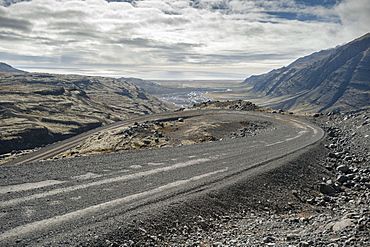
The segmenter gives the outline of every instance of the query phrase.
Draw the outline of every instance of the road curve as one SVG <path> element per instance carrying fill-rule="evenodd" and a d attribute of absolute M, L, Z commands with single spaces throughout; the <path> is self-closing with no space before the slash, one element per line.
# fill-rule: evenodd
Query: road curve
<path fill-rule="evenodd" d="M 23 156 L 11 161 L 5 163 L 2 165 L 12 165 L 33 162 L 44 160 L 54 157 L 54 156 L 78 145 L 91 136 L 105 130 L 112 130 L 132 125 L 136 122 L 141 122 L 171 118 L 182 117 L 189 115 L 193 115 L 196 113 L 187 111 L 185 112 L 168 112 L 148 115 L 144 115 L 132 118 L 117 122 L 113 124 L 108 125 L 93 129 L 65 140 L 54 143 L 47 146 L 41 149 Z"/>
<path fill-rule="evenodd" d="M 117 219 L 121 219 L 127 214 L 147 205 L 179 196 L 187 192 L 208 187 L 213 184 L 222 184 L 225 178 L 229 179 L 238 174 L 246 173 L 264 164 L 272 164 L 275 160 L 300 150 L 320 140 L 324 135 L 323 130 L 301 119 L 277 114 L 221 110 L 219 111 L 191 111 L 143 117 L 134 121 L 175 117 L 198 114 L 221 114 L 246 120 L 259 120 L 272 122 L 274 127 L 253 136 L 178 147 L 133 151 L 59 160 L 0 166 L 0 186 L 1 208 L 0 215 L 2 222 L 0 234 L 0 246 L 47 245 L 74 245 L 92 235 L 91 231 L 109 231 L 109 227 L 117 226 Z"/>

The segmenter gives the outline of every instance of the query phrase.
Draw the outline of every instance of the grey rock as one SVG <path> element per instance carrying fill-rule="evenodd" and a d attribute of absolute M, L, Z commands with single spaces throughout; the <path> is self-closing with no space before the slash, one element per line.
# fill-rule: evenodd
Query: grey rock
<path fill-rule="evenodd" d="M 148 145 L 152 142 L 149 140 L 144 140 L 143 142 L 144 144 Z"/>
<path fill-rule="evenodd" d="M 347 176 L 349 180 L 352 180 L 356 177 L 355 174 L 349 174 L 345 175 Z"/>
<path fill-rule="evenodd" d="M 350 170 L 351 169 L 347 166 L 345 165 L 341 165 L 337 167 L 337 170 L 344 173 L 348 173 Z"/>
<path fill-rule="evenodd" d="M 330 144 L 328 147 L 331 149 L 333 149 L 337 147 L 337 145 L 335 144 Z"/>
<path fill-rule="evenodd" d="M 337 178 L 337 180 L 339 183 L 343 183 L 348 181 L 349 180 L 348 176 L 343 175 L 339 175 Z"/>
<path fill-rule="evenodd" d="M 337 158 L 337 155 L 334 153 L 330 152 L 328 155 L 328 157 L 333 158 Z"/>
<path fill-rule="evenodd" d="M 271 236 L 268 236 L 264 238 L 263 241 L 265 243 L 271 243 L 276 241 L 276 239 L 275 238 Z"/>
<path fill-rule="evenodd" d="M 319 189 L 321 193 L 326 194 L 333 194 L 337 192 L 332 186 L 327 184 L 322 183 L 320 184 L 319 185 Z"/>
<path fill-rule="evenodd" d="M 309 242 L 307 242 L 303 241 L 299 243 L 299 247 L 307 247 L 311 246 Z"/>
<path fill-rule="evenodd" d="M 347 227 L 354 225 L 354 220 L 345 218 L 346 219 L 343 219 L 337 222 L 333 225 L 333 231 L 337 232 L 342 230 Z"/>
<path fill-rule="evenodd" d="M 294 234 L 291 234 L 287 235 L 286 239 L 287 241 L 291 241 L 299 239 L 299 235 Z"/>
<path fill-rule="evenodd" d="M 338 247 L 338 244 L 334 243 L 330 243 L 332 244 L 327 245 L 327 247 Z"/>
<path fill-rule="evenodd" d="M 352 157 L 350 156 L 345 156 L 344 159 L 346 161 L 352 160 Z"/>

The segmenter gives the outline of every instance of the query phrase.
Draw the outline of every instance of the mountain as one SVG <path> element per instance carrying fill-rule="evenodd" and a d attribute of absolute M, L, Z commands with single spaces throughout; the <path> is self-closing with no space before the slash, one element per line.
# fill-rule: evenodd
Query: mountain
<path fill-rule="evenodd" d="M 19 73 L 26 72 L 21 70 L 16 69 L 9 65 L 5 63 L 0 62 L 0 72 L 12 72 Z"/>
<path fill-rule="evenodd" d="M 76 75 L 62 75 L 38 73 L 0 73 L 0 154 L 22 149 L 29 149 L 64 139 L 88 130 L 94 128 L 117 121 L 139 115 L 166 111 L 170 110 L 167 105 L 135 86 L 125 81 L 112 78 Z"/>
<path fill-rule="evenodd" d="M 264 106 L 292 111 L 303 112 L 328 112 L 332 111 L 341 112 L 347 112 L 356 111 L 364 109 L 370 109 L 370 33 L 365 35 L 349 43 L 339 47 L 314 53 L 313 54 L 299 59 L 288 66 L 273 70 L 266 74 L 256 76 L 252 76 L 244 81 L 241 86 L 245 88 L 251 88 L 247 94 L 253 94 L 259 97 L 258 101 L 265 102 Z"/>

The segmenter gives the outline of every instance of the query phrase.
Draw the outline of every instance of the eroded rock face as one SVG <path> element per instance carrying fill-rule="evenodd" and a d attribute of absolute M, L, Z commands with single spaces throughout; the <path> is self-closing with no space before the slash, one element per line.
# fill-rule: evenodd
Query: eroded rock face
<path fill-rule="evenodd" d="M 32 148 L 64 139 L 93 128 L 137 115 L 167 111 L 169 109 L 167 105 L 136 87 L 124 81 L 120 81 L 110 78 L 73 75 L 58 75 L 35 73 L 0 73 L 0 155 L 15 150 Z"/>

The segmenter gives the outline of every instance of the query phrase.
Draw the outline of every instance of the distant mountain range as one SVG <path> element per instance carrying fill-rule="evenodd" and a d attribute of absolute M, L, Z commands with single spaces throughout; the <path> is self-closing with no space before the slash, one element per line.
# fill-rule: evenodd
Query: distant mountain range
<path fill-rule="evenodd" d="M 349 43 L 339 47 L 314 53 L 313 54 L 299 59 L 288 66 L 273 70 L 266 74 L 249 77 L 241 84 L 242 88 L 251 88 L 247 92 L 248 95 L 255 95 L 258 99 L 257 103 L 264 102 L 263 106 L 291 111 L 310 112 L 327 112 L 334 111 L 347 112 L 370 108 L 370 33 L 365 35 Z"/>
<path fill-rule="evenodd" d="M 370 33 L 365 35 L 349 43 L 332 49 L 320 51 L 305 57 L 299 58 L 288 66 L 273 70 L 265 74 L 249 77 L 231 92 L 224 93 L 223 99 L 238 99 L 243 98 L 251 101 L 260 106 L 267 107 L 300 113 L 329 112 L 349 112 L 370 109 Z M 163 86 L 143 80 L 131 78 L 122 78 L 115 83 L 127 81 L 133 84 L 144 89 L 149 93 L 158 97 L 160 95 L 174 93 L 179 89 L 175 87 Z M 0 63 L 0 72 L 25 72 L 16 69 L 4 63 Z M 195 90 L 190 87 L 185 90 Z"/>
<path fill-rule="evenodd" d="M 1 62 L 0 63 L 0 72 L 12 72 L 19 73 L 26 72 L 18 69 L 16 69 L 9 65 L 5 63 Z"/>

